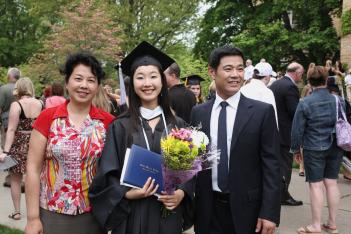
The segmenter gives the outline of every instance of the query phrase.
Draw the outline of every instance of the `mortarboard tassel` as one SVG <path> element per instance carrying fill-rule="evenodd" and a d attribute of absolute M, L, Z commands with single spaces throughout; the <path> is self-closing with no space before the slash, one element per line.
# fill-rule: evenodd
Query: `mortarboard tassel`
<path fill-rule="evenodd" d="M 118 66 L 117 72 L 117 76 L 119 80 L 120 96 L 120 105 L 126 104 L 126 93 L 124 81 L 122 71 L 121 65 L 120 63 L 115 67 L 117 68 Z"/>

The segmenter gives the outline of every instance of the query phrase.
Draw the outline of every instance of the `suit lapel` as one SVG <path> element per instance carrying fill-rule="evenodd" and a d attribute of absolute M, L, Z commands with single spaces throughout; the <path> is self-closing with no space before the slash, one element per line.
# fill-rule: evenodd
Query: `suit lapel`
<path fill-rule="evenodd" d="M 252 104 L 249 103 L 247 98 L 245 96 L 241 95 L 240 94 L 240 99 L 235 119 L 233 131 L 231 145 L 231 149 L 230 151 L 231 153 L 239 137 L 241 132 L 250 119 L 254 112 L 253 107 L 252 109 Z"/>
<path fill-rule="evenodd" d="M 202 109 L 201 114 L 199 117 L 200 121 L 198 122 L 201 123 L 201 130 L 207 135 L 211 143 L 210 126 L 211 114 L 213 106 L 215 100 L 213 99 L 202 105 L 203 111 Z M 212 187 L 212 181 L 211 177 L 212 173 L 212 170 L 205 170 L 201 172 L 203 173 L 202 174 L 209 179 L 206 179 L 206 180 L 209 184 L 208 183 L 208 188 L 211 189 Z"/>
<path fill-rule="evenodd" d="M 211 114 L 214 102 L 214 99 L 213 99 L 207 103 L 203 106 L 204 110 L 203 117 L 201 123 L 202 127 L 202 131 L 208 136 L 209 140 L 211 136 L 210 133 L 210 126 Z"/>

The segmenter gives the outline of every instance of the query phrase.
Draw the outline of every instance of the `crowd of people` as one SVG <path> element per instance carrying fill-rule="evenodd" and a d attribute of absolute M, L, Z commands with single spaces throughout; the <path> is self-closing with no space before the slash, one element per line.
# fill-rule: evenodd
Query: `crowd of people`
<path fill-rule="evenodd" d="M 21 220 L 21 183 L 25 174 L 27 221 L 25 230 L 27 234 L 50 233 L 106 233 L 110 231 L 114 234 L 178 234 L 194 225 L 195 234 L 242 234 L 255 233 L 272 234 L 280 223 L 280 210 L 282 205 L 299 207 L 303 203 L 292 196 L 289 190 L 294 159 L 300 165 L 299 175 L 305 177 L 309 187 L 311 203 L 311 223 L 297 229 L 298 233 L 321 233 L 321 228 L 330 233 L 338 233 L 336 217 L 340 196 L 337 181 L 344 155 L 350 157 L 349 152 L 345 152 L 337 145 L 335 128 L 338 107 L 345 112 L 350 123 L 351 74 L 345 74 L 337 60 L 334 67 L 329 59 L 324 66 L 309 65 L 306 73 L 307 83 L 300 93 L 299 88 L 305 73 L 304 67 L 295 61 L 288 64 L 285 73 L 276 73 L 271 65 L 263 59 L 254 66 L 251 60 L 244 60 L 244 54 L 236 47 L 226 45 L 212 50 L 208 60 L 208 73 L 212 80 L 207 97 L 202 96 L 204 78 L 196 74 L 182 77 L 178 64 L 169 56 L 146 42 L 142 42 L 123 59 L 119 68 L 122 72 L 125 89 L 114 90 L 109 84 L 103 84 L 104 72 L 100 62 L 92 54 L 80 52 L 68 56 L 63 69 L 64 80 L 45 87 L 42 97 L 37 100 L 31 78 L 23 77 L 17 68 L 9 68 L 8 73 L 8 83 L 0 87 L 1 140 L 0 163 L 9 155 L 19 163 L 8 170 L 14 209 L 8 217 L 14 220 Z M 120 179 L 127 149 L 133 144 L 161 154 L 160 139 L 169 126 L 179 128 L 189 126 L 200 127 L 210 140 L 211 146 L 220 150 L 219 164 L 210 169 L 201 171 L 191 180 L 178 185 L 174 193 L 155 196 L 158 186 L 152 178 L 148 179 L 142 188 L 131 188 L 121 184 Z M 326 187 L 329 219 L 322 223 L 323 187 Z M 345 167 L 343 171 L 345 180 L 351 180 L 350 172 Z M 172 211 L 167 217 L 162 216 L 162 207 Z M 122 101 L 122 95 L 126 95 L 126 102 Z"/>

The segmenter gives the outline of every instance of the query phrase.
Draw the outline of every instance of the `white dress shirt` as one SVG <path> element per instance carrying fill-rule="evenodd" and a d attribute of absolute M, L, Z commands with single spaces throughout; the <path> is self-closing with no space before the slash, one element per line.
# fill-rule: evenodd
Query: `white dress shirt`
<path fill-rule="evenodd" d="M 267 103 L 272 105 L 274 109 L 277 126 L 278 128 L 278 120 L 276 106 L 275 98 L 273 92 L 268 88 L 266 86 L 261 80 L 255 79 L 251 79 L 250 83 L 247 84 L 243 86 L 240 90 L 241 93 L 245 96 L 249 98 Z"/>
<path fill-rule="evenodd" d="M 219 115 L 222 107 L 220 105 L 221 101 L 225 101 L 229 104 L 226 108 L 226 116 L 227 138 L 228 160 L 228 166 L 229 168 L 230 154 L 230 150 L 233 131 L 234 124 L 240 98 L 240 91 L 226 100 L 223 100 L 216 92 L 216 98 L 212 108 L 210 124 L 211 144 L 213 149 L 217 147 L 218 124 Z M 218 186 L 218 179 L 217 166 L 212 167 L 212 187 L 214 191 L 222 192 Z"/>

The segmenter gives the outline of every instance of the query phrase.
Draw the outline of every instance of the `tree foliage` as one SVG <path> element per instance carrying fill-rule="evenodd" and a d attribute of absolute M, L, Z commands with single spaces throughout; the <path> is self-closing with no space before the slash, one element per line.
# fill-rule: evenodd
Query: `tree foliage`
<path fill-rule="evenodd" d="M 179 42 L 196 28 L 196 14 L 198 5 L 201 0 L 180 0 L 176 1 L 162 0 L 117 0 L 115 1 L 109 1 L 110 9 L 114 16 L 114 21 L 119 25 L 120 25 L 123 32 L 122 43 L 121 45 L 124 52 L 129 52 L 139 43 L 144 40 L 145 40 L 156 46 L 162 50 L 166 51 L 171 47 Z"/>
<path fill-rule="evenodd" d="M 50 25 L 60 20 L 57 16 L 58 9 L 69 2 L 68 0 L 59 0 L 55 1 L 47 0 L 0 0 L 0 23 L 1 27 L 0 34 L 0 65 L 5 67 L 18 65 L 26 62 L 37 50 L 41 48 L 41 43 L 43 36 L 47 34 L 50 30 Z"/>
<path fill-rule="evenodd" d="M 169 49 L 170 50 L 169 55 L 173 57 L 175 59 L 181 70 L 181 77 L 184 77 L 192 75 L 198 75 L 205 79 L 205 81 L 201 82 L 202 92 L 202 96 L 206 96 L 208 92 L 207 88 L 211 82 L 211 79 L 208 74 L 207 69 L 207 62 L 203 60 L 200 58 L 195 58 L 193 54 L 192 55 L 191 50 L 183 45 L 176 45 Z"/>
<path fill-rule="evenodd" d="M 201 30 L 198 35 L 198 39 L 194 51 L 198 56 L 207 57 L 212 48 L 228 43 L 232 43 L 241 48 L 246 56 L 258 62 L 260 58 L 264 58 L 278 68 L 291 61 L 296 60 L 307 66 L 311 61 L 321 65 L 328 58 L 335 58 L 339 56 L 339 39 L 332 24 L 332 16 L 340 14 L 342 5 L 340 0 L 284 0 L 246 1 L 240 0 L 236 1 L 222 0 L 218 0 L 206 14 L 201 26 Z M 288 17 L 292 11 L 292 22 Z"/>
<path fill-rule="evenodd" d="M 51 26 L 52 33 L 49 34 L 43 43 L 43 49 L 30 59 L 28 67 L 24 68 L 33 79 L 38 83 L 43 85 L 51 83 L 52 80 L 60 79 L 59 69 L 68 55 L 78 51 L 85 51 L 90 52 L 98 58 L 106 66 L 105 70 L 109 73 L 113 73 L 113 66 L 119 58 L 121 53 L 120 46 L 120 41 L 118 36 L 119 32 L 119 28 L 111 19 L 106 10 L 107 6 L 100 2 L 89 0 L 85 0 L 75 6 L 68 7 L 59 14 L 61 21 Z"/>
<path fill-rule="evenodd" d="M 21 63 L 27 59 L 31 56 L 33 52 L 39 48 L 39 44 L 37 41 L 37 36 L 36 31 L 39 26 L 40 22 L 34 17 L 30 15 L 24 1 L 18 0 L 0 0 L 0 23 L 1 27 L 0 34 L 0 66 L 13 66 Z"/>
<path fill-rule="evenodd" d="M 341 30 L 343 35 L 346 35 L 351 33 L 351 9 L 343 13 L 342 18 L 341 16 L 341 21 L 342 25 L 341 26 Z"/>

